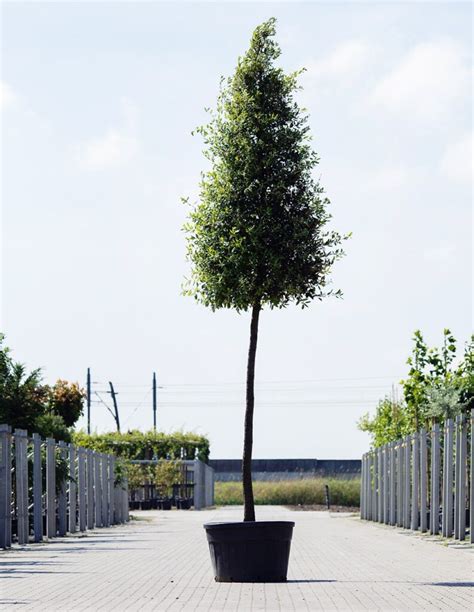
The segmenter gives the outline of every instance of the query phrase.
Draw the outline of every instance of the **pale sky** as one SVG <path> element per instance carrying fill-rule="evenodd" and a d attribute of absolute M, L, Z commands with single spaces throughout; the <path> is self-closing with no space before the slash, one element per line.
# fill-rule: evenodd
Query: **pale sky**
<path fill-rule="evenodd" d="M 277 38 L 282 48 L 281 64 L 289 71 L 306 65 L 301 100 L 310 112 L 313 144 L 321 159 L 317 174 L 332 203 L 333 228 L 354 234 L 333 274 L 334 286 L 343 290 L 345 299 L 316 302 L 304 312 L 292 305 L 283 311 L 262 312 L 258 352 L 254 457 L 358 458 L 368 447 L 369 437 L 356 429 L 356 421 L 405 376 L 412 332 L 419 327 L 432 345 L 441 341 L 443 327 L 449 327 L 462 344 L 472 329 L 472 6 L 470 2 L 402 3 L 145 3 L 3 3 L 2 8 L 1 106 L 3 249 L 1 326 L 16 358 L 31 367 L 43 366 L 47 382 L 60 377 L 85 383 L 86 368 L 91 367 L 95 390 L 105 390 L 109 379 L 116 384 L 123 427 L 151 428 L 151 377 L 156 370 L 159 382 L 158 423 L 163 430 L 193 430 L 210 436 L 212 458 L 235 458 L 241 455 L 249 315 L 225 311 L 214 313 L 180 295 L 180 284 L 188 269 L 182 225 L 187 212 L 179 197 L 196 199 L 200 173 L 205 167 L 201 139 L 190 132 L 207 119 L 203 108 L 215 105 L 220 75 L 231 75 L 239 55 L 246 51 L 253 28 L 271 15 L 277 17 Z M 102 404 L 92 404 L 92 428 L 101 431 L 113 428 L 114 423 Z"/>

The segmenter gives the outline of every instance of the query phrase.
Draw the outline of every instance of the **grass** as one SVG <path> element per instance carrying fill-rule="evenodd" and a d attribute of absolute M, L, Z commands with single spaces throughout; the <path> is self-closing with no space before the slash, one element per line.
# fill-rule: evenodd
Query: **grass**
<path fill-rule="evenodd" d="M 325 504 L 325 484 L 329 486 L 331 504 L 342 506 L 358 507 L 360 503 L 360 480 L 322 479 L 302 479 L 298 480 L 274 481 L 257 481 L 253 483 L 255 502 L 258 505 L 314 505 Z M 215 505 L 243 505 L 242 486 L 240 482 L 215 482 Z"/>

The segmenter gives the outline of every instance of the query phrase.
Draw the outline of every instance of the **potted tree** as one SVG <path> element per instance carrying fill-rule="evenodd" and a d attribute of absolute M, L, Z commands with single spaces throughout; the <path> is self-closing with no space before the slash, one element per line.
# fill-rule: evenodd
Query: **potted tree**
<path fill-rule="evenodd" d="M 247 368 L 243 461 L 244 522 L 205 524 L 216 581 L 282 581 L 286 578 L 293 522 L 256 522 L 251 469 L 253 430 L 255 361 L 260 313 L 264 307 L 283 308 L 293 301 L 304 308 L 313 299 L 341 293 L 327 290 L 328 276 L 333 264 L 343 253 L 340 247 L 343 236 L 325 229 L 330 217 L 326 209 L 329 202 L 312 173 L 319 160 L 309 145 L 308 119 L 295 100 L 299 72 L 287 74 L 275 64 L 281 50 L 275 40 L 275 19 L 270 19 L 255 29 L 247 52 L 238 61 L 234 76 L 222 81 L 216 111 L 212 112 L 211 121 L 198 129 L 205 142 L 205 154 L 211 164 L 210 170 L 202 174 L 199 201 L 191 211 L 186 225 L 188 257 L 192 264 L 192 274 L 183 291 L 211 309 L 228 308 L 251 312 L 250 333 Z"/>

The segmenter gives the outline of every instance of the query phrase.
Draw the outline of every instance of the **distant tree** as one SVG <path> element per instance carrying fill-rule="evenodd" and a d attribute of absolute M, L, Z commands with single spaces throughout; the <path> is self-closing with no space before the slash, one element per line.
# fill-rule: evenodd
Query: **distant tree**
<path fill-rule="evenodd" d="M 212 168 L 202 176 L 199 202 L 193 210 L 186 226 L 189 258 L 193 265 L 192 276 L 185 285 L 185 293 L 212 309 L 227 308 L 251 312 L 250 335 L 247 369 L 247 383 L 243 463 L 244 521 L 255 521 L 251 468 L 253 433 L 255 361 L 260 313 L 263 307 L 283 308 L 293 301 L 304 308 L 315 298 L 322 299 L 333 292 L 327 289 L 328 276 L 333 264 L 343 253 L 339 246 L 343 238 L 338 233 L 325 230 L 330 217 L 327 211 L 328 200 L 312 173 L 319 159 L 310 146 L 308 119 L 296 103 L 297 79 L 301 71 L 288 74 L 274 64 L 280 54 L 280 48 L 272 38 L 275 34 L 275 18 L 255 28 L 248 51 L 239 59 L 233 77 L 222 81 L 216 111 L 212 113 L 210 123 L 197 129 L 205 141 L 205 154 Z"/>
<path fill-rule="evenodd" d="M 58 440 L 69 441 L 71 437 L 70 428 L 75 424 L 82 412 L 82 404 L 85 392 L 75 383 L 60 380 L 52 387 L 42 383 L 41 369 L 36 369 L 28 373 L 24 364 L 16 362 L 12 359 L 10 349 L 4 345 L 4 335 L 0 333 L 0 423 L 9 424 L 12 428 L 24 429 L 31 433 L 35 432 L 39 433 L 44 437 L 52 437 Z"/>
<path fill-rule="evenodd" d="M 85 396 L 84 390 L 80 388 L 78 384 L 59 379 L 49 390 L 49 410 L 55 415 L 62 417 L 66 426 L 70 427 L 74 425 L 83 413 L 83 407 Z"/>
<path fill-rule="evenodd" d="M 453 365 L 456 359 L 456 340 L 449 329 L 444 329 L 442 347 L 428 347 L 421 332 L 416 330 L 413 336 L 413 348 L 407 363 L 410 367 L 407 377 L 401 381 L 404 398 L 400 401 L 387 398 L 380 401 L 373 417 L 366 413 L 358 422 L 358 428 L 371 434 L 374 447 L 399 439 L 424 427 L 430 427 L 432 423 L 452 418 L 474 407 L 474 335 L 466 342 L 463 355 L 457 366 Z"/>

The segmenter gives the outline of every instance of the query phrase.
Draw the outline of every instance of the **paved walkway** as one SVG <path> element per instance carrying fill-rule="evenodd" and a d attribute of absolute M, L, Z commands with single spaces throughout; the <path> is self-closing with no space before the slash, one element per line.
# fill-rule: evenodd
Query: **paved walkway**
<path fill-rule="evenodd" d="M 358 518 L 320 512 L 294 512 L 278 507 L 260 507 L 256 518 L 296 520 L 288 584 L 220 584 L 214 582 L 202 523 L 211 520 L 241 520 L 241 509 L 227 508 L 200 512 L 184 511 L 136 513 L 142 519 L 123 526 L 89 532 L 86 537 L 74 537 L 0 553 L 0 610 L 14 607 L 46 611 L 197 610 L 227 611 L 268 610 L 473 610 L 473 548 L 469 546 L 448 546 L 430 538 L 383 526 L 361 522 Z"/>

